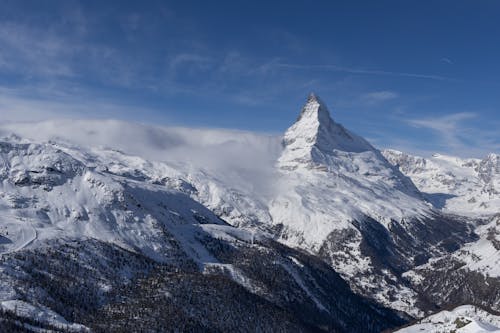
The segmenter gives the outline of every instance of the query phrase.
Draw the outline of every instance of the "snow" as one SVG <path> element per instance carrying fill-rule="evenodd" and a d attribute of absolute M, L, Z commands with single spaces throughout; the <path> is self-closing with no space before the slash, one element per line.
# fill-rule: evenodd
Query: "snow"
<path fill-rule="evenodd" d="M 413 185 L 392 168 L 368 142 L 333 121 L 323 103 L 316 96 L 311 95 L 303 110 L 299 120 L 285 133 L 284 142 L 288 142 L 284 149 L 279 146 L 279 137 L 232 131 L 153 127 L 112 121 L 97 122 L 91 121 L 72 122 L 56 121 L 33 124 L 5 124 L 2 129 L 33 138 L 37 141 L 52 140 L 56 148 L 96 171 L 164 183 L 184 192 L 211 210 L 234 226 L 270 226 L 283 224 L 298 232 L 296 237 L 289 240 L 290 244 L 315 250 L 332 230 L 347 227 L 352 219 L 366 215 L 386 223 L 392 219 L 400 220 L 407 216 L 428 215 L 430 210 L 419 198 Z M 296 153 L 311 160 L 305 163 L 296 163 Z M 293 173 L 282 169 L 291 164 L 300 169 Z M 134 140 L 122 140 L 125 133 Z M 86 213 L 74 208 L 77 215 Z"/>
<path fill-rule="evenodd" d="M 199 226 L 207 233 L 210 234 L 213 238 L 225 240 L 230 242 L 241 241 L 249 244 L 253 244 L 256 241 L 262 240 L 266 238 L 270 238 L 272 236 L 261 231 L 255 229 L 240 227 L 242 228 L 236 228 L 229 226 L 221 225 L 207 224 Z"/>
<path fill-rule="evenodd" d="M 4 215 L 0 216 L 1 226 L 1 233 L 9 236 L 2 236 L 3 240 L 0 244 L 0 255 L 11 252 L 19 251 L 27 247 L 37 239 L 38 235 L 36 228 L 33 226 L 33 222 L 24 218 Z"/>
<path fill-rule="evenodd" d="M 500 277 L 500 252 L 493 242 L 500 243 L 499 217 L 494 215 L 500 213 L 500 160 L 498 155 L 492 153 L 482 160 L 478 159 L 463 159 L 456 157 L 439 154 L 435 154 L 430 158 L 417 157 L 393 150 L 385 150 L 383 153 L 388 160 L 413 180 L 416 185 L 436 207 L 446 212 L 479 218 L 489 221 L 478 226 L 475 231 L 480 237 L 478 241 L 467 244 L 451 256 L 464 264 L 462 268 L 478 272 L 491 277 Z M 418 273 L 414 272 L 409 275 L 417 284 L 420 279 Z M 425 265 L 419 268 L 430 267 Z"/>
<path fill-rule="evenodd" d="M 176 189 L 121 176 L 128 168 L 121 169 L 115 166 L 112 173 L 106 166 L 116 162 L 106 154 L 98 155 L 80 148 L 75 152 L 74 147 L 62 147 L 52 144 L 41 144 L 18 142 L 14 141 L 2 141 L 2 150 L 0 156 L 0 165 L 4 166 L 0 171 L 0 215 L 2 239 L 0 246 L 0 253 L 7 253 L 42 244 L 47 240 L 58 238 L 93 238 L 113 243 L 131 250 L 139 249 L 150 257 L 161 261 L 168 260 L 168 254 L 172 246 L 164 241 L 164 228 L 171 232 L 191 256 L 200 263 L 215 261 L 210 256 L 196 245 L 195 234 L 202 231 L 197 218 L 205 218 L 207 223 L 218 224 L 222 222 L 211 212 L 185 194 Z M 124 160 L 133 161 L 130 165 L 139 164 L 150 166 L 143 159 L 124 156 Z M 103 170 L 94 169 L 93 164 L 103 165 Z M 178 216 L 165 213 L 173 210 L 178 211 Z M 157 171 L 166 171 L 166 165 Z"/>
<path fill-rule="evenodd" d="M 67 330 L 77 332 L 90 332 L 90 329 L 82 325 L 68 322 L 61 316 L 47 308 L 42 306 L 35 306 L 20 300 L 7 300 L 0 302 L 0 307 L 8 311 L 15 312 L 18 316 L 32 319 L 40 322 L 45 324 L 49 324 L 57 327 L 60 326 L 64 326 Z"/>
<path fill-rule="evenodd" d="M 258 284 L 248 277 L 240 270 L 231 264 L 211 263 L 205 265 L 203 272 L 204 274 L 219 273 L 223 273 L 230 277 L 234 281 L 253 293 L 265 296 L 265 294 L 261 287 L 258 286 Z"/>
<path fill-rule="evenodd" d="M 491 237 L 495 237 L 499 245 L 500 243 L 500 217 L 496 216 L 491 219 L 489 223 L 480 226 L 476 228 L 476 232 L 480 237 L 478 241 L 472 243 L 468 243 L 457 252 L 453 254 L 454 257 L 466 264 L 462 267 L 470 270 L 479 272 L 487 276 L 494 277 L 500 277 L 500 250 L 493 243 Z M 493 230 L 496 232 L 491 232 Z"/>
<path fill-rule="evenodd" d="M 326 308 L 309 289 L 304 282 L 296 270 L 291 266 L 286 263 L 282 262 L 278 263 L 292 276 L 295 281 L 300 287 L 310 298 L 315 304 L 317 308 L 323 311 L 328 312 Z M 293 258 L 296 259 L 293 261 L 297 262 L 297 259 Z"/>
<path fill-rule="evenodd" d="M 500 160 L 498 155 L 491 154 L 483 159 L 463 159 L 451 156 L 436 154 L 429 158 L 414 156 L 393 150 L 384 150 L 383 154 L 391 163 L 399 168 L 401 172 L 410 177 L 420 191 L 426 193 L 428 198 L 436 207 L 448 212 L 469 216 L 482 216 L 500 213 Z"/>
<path fill-rule="evenodd" d="M 430 333 L 448 332 L 467 333 L 477 333 L 500 332 L 500 316 L 493 315 L 481 309 L 471 305 L 462 305 L 450 311 L 442 311 L 418 321 L 417 323 L 411 326 L 401 329 L 395 332 L 402 333 L 419 333 L 423 332 Z"/>
<path fill-rule="evenodd" d="M 365 140 L 334 121 L 325 105 L 318 97 L 311 95 L 297 120 L 282 137 L 239 131 L 148 126 L 114 121 L 49 121 L 40 123 L 0 124 L 0 132 L 18 134 L 0 140 L 0 254 L 36 247 L 51 239 L 78 239 L 93 238 L 116 244 L 132 251 L 139 251 L 158 261 L 167 261 L 177 254 L 175 245 L 165 239 L 165 232 L 178 242 L 184 252 L 204 270 L 223 269 L 236 280 L 246 284 L 245 277 L 232 267 L 221 264 L 200 243 L 199 236 L 205 234 L 232 242 L 252 243 L 275 234 L 278 241 L 316 254 L 333 231 L 356 230 L 354 238 L 342 244 L 346 261 L 335 261 L 334 267 L 345 279 L 363 288 L 379 290 L 373 297 L 386 305 L 418 315 L 413 290 L 384 282 L 394 278 L 389 272 L 379 281 L 374 281 L 372 261 L 360 253 L 361 235 L 353 225 L 354 221 L 370 217 L 386 227 L 392 222 L 431 217 L 439 207 L 449 212 L 478 215 L 497 213 L 500 205 L 499 157 L 493 154 L 483 160 L 463 159 L 441 155 L 426 159 L 394 151 L 384 151 L 384 155 Z M 499 257 L 485 227 L 480 230 L 481 241 L 468 245 L 456 254 L 471 268 L 498 277 Z M 351 280 L 360 274 L 368 277 Z M 425 198 L 435 203 L 433 209 Z"/>
<path fill-rule="evenodd" d="M 296 162 L 314 162 L 319 163 L 323 162 L 323 153 L 335 150 L 360 153 L 366 151 L 373 151 L 374 149 L 369 143 L 360 137 L 350 132 L 340 125 L 334 122 L 331 118 L 329 112 L 323 102 L 313 94 L 311 94 L 298 119 L 286 132 L 283 139 L 285 147 L 285 151 L 281 156 L 279 160 L 280 167 L 285 168 L 294 168 L 297 166 Z"/>
<path fill-rule="evenodd" d="M 392 220 L 400 221 L 406 217 L 425 216 L 430 215 L 430 210 L 420 196 L 417 190 L 409 180 L 391 166 L 380 153 L 365 140 L 349 131 L 332 120 L 326 107 L 316 96 L 311 95 L 303 109 L 299 118 L 286 132 L 283 140 L 285 148 L 277 163 L 280 173 L 277 185 L 278 193 L 270 202 L 270 212 L 273 224 L 282 224 L 293 230 L 286 241 L 290 244 L 304 243 L 306 248 L 315 249 L 322 244 L 332 230 L 348 228 L 353 220 L 369 216 L 386 225 Z"/>
<path fill-rule="evenodd" d="M 223 239 L 248 242 L 254 237 L 268 237 L 282 227 L 277 240 L 316 254 L 332 231 L 354 229 L 353 221 L 370 217 L 386 226 L 393 220 L 430 216 L 432 211 L 413 184 L 395 168 L 368 142 L 331 119 L 328 108 L 313 94 L 305 105 L 297 122 L 290 127 L 283 138 L 238 131 L 154 127 L 113 121 L 56 121 L 33 124 L 12 124 L 0 126 L 0 130 L 13 132 L 26 138 L 12 137 L 4 140 L 5 152 L 0 160 L 4 176 L 0 191 L 5 193 L 0 203 L 14 222 L 19 216 L 35 222 L 36 241 L 26 223 L 23 237 L 12 246 L 0 245 L 0 252 L 12 251 L 21 246 L 31 247 L 53 238 L 95 238 L 133 250 L 139 250 L 156 260 L 169 261 L 173 245 L 162 241 L 164 229 L 177 239 L 185 252 L 202 267 L 218 264 L 197 241 L 197 234 L 204 232 Z M 357 261 L 338 262 L 335 268 L 347 279 L 359 273 L 370 273 L 372 266 L 371 259 L 361 256 L 359 236 L 356 241 L 344 244 Z M 192 210 L 201 211 L 208 220 L 200 224 Z M 14 186 L 16 181 L 32 182 L 25 186 Z M 217 217 L 221 218 L 238 229 L 225 226 Z M 367 286 L 372 282 L 360 281 Z"/>

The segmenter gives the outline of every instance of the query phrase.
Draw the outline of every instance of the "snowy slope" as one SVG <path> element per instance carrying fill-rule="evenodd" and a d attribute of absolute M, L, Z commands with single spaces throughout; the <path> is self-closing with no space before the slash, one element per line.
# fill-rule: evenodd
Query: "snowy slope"
<path fill-rule="evenodd" d="M 0 240 L 0 252 L 7 252 L 37 245 L 37 241 L 54 237 L 91 237 L 132 249 L 137 248 L 157 260 L 169 260 L 171 245 L 160 240 L 163 230 L 182 243 L 185 251 L 202 266 L 218 266 L 198 244 L 193 234 L 217 230 L 204 224 L 220 225 L 219 218 L 240 229 L 274 238 L 289 246 L 299 248 L 320 256 L 345 278 L 353 289 L 388 306 L 417 315 L 420 311 L 415 304 L 418 295 L 401 280 L 401 273 L 430 257 L 442 255 L 471 238 L 465 221 L 442 215 L 430 206 L 410 180 L 384 158 L 381 153 L 362 138 L 332 120 L 326 107 L 317 96 L 311 95 L 303 108 L 299 118 L 281 138 L 244 132 L 154 127 L 111 121 L 62 121 L 33 124 L 7 124 L 0 127 L 0 132 L 16 134 L 33 139 L 25 142 L 15 137 L 6 140 L 7 148 L 3 158 L 5 166 L 3 198 L 5 226 L 10 238 Z M 66 159 L 64 170 L 42 164 L 44 154 L 53 160 Z M 27 151 L 20 163 L 12 149 Z M 53 182 L 52 189 L 36 177 L 44 177 Z M 199 227 L 199 217 L 194 210 L 209 220 Z M 157 223 L 168 215 L 168 224 Z M 186 225 L 175 220 L 188 220 Z"/>
<path fill-rule="evenodd" d="M 274 168 L 249 179 L 234 171 L 199 168 L 175 167 L 184 179 L 196 189 L 190 195 L 234 226 L 253 227 L 272 235 L 285 244 L 320 255 L 348 280 L 354 289 L 389 306 L 415 314 L 419 313 L 414 304 L 417 295 L 399 280 L 399 271 L 411 266 L 416 259 L 446 252 L 443 248 L 445 238 L 452 237 L 451 243 L 460 242 L 467 238 L 463 223 L 440 218 L 425 201 L 411 181 L 395 168 L 368 142 L 332 120 L 326 107 L 317 96 L 311 95 L 303 108 L 299 118 L 284 135 L 282 150 L 275 160 Z M 428 237 L 429 232 L 436 236 Z"/>
<path fill-rule="evenodd" d="M 453 257 L 466 264 L 461 269 L 467 269 L 478 272 L 487 276 L 492 277 L 500 278 L 500 217 L 498 215 L 490 219 L 489 223 L 480 226 L 475 230 L 480 236 L 479 240 L 465 245 L 460 250 L 453 254 Z"/>
<path fill-rule="evenodd" d="M 439 253 L 438 245 L 443 239 L 432 240 L 427 236 L 420 235 L 421 230 L 433 230 L 443 224 L 410 180 L 388 162 L 379 151 L 362 138 L 351 132 L 333 120 L 323 102 L 314 95 L 310 95 L 297 121 L 286 132 L 283 139 L 284 150 L 278 160 L 277 193 L 268 204 L 271 220 L 282 242 L 291 246 L 296 246 L 321 255 L 350 282 L 353 289 L 386 305 L 416 315 L 420 313 L 415 304 L 417 295 L 399 279 L 399 271 L 412 264 L 420 256 L 429 256 L 431 252 Z M 457 234 L 463 233 L 457 228 Z"/>
<path fill-rule="evenodd" d="M 419 189 L 427 194 L 427 198 L 438 208 L 463 215 L 485 215 L 500 213 L 500 156 L 492 153 L 483 159 L 462 159 L 455 157 L 436 154 L 429 158 L 417 157 L 393 150 L 384 150 L 383 153 L 386 158 L 412 180 Z"/>
<path fill-rule="evenodd" d="M 420 320 L 415 324 L 396 331 L 399 333 L 418 333 L 422 332 L 431 333 L 449 332 L 464 333 L 479 333 L 500 332 L 500 316 L 493 315 L 482 309 L 471 305 L 463 305 L 449 311 L 442 311 Z"/>
<path fill-rule="evenodd" d="M 67 238 L 93 238 L 119 245 L 132 250 L 137 249 L 158 260 L 168 260 L 172 246 L 163 240 L 166 231 L 178 234 L 194 257 L 204 258 L 204 253 L 198 253 L 194 236 L 199 223 L 196 217 L 201 216 L 211 223 L 223 223 L 210 211 L 177 190 L 154 184 L 145 184 L 130 177 L 115 175 L 105 167 L 101 169 L 93 164 L 98 158 L 92 155 L 82 156 L 80 160 L 63 151 L 54 144 L 36 144 L 14 139 L 0 143 L 0 203 L 3 241 L 0 247 L 3 254 L 42 244 L 44 240 Z"/>
<path fill-rule="evenodd" d="M 214 176 L 204 176 L 204 171 L 150 161 L 107 148 L 87 148 L 66 143 L 39 143 L 13 136 L 0 140 L 0 308 L 42 323 L 44 327 L 63 325 L 68 331 L 93 326 L 96 319 L 75 314 L 75 308 L 80 311 L 92 305 L 101 312 L 101 302 L 110 302 L 119 288 L 134 290 L 124 286 L 158 266 L 168 271 L 167 278 L 176 273 L 182 280 L 185 276 L 208 288 L 215 288 L 218 297 L 225 297 L 226 286 L 238 290 L 239 297 L 254 297 L 255 304 L 278 312 L 272 320 L 267 321 L 267 329 L 296 313 L 295 307 L 298 303 L 306 315 L 293 320 L 296 327 L 322 325 L 329 327 L 342 327 L 346 331 L 355 331 L 362 327 L 374 332 L 384 328 L 401 324 L 401 319 L 394 313 L 353 294 L 346 283 L 327 264 L 276 243 L 258 229 L 233 228 L 198 201 L 204 195 L 189 180 L 196 180 L 199 188 L 204 191 L 200 184 L 218 183 Z M 230 279 L 221 289 L 216 282 L 226 277 Z M 141 301 L 143 294 L 139 291 L 130 301 Z M 137 317 L 130 313 L 124 319 L 124 324 Z M 229 303 L 219 302 L 224 309 L 231 307 Z M 201 308 L 186 309 L 189 314 Z M 0 315 L 0 329 L 5 321 Z M 309 318 L 315 318 L 319 323 L 311 323 Z M 201 315 L 191 320 L 204 320 Z M 366 309 L 358 314 L 358 307 Z M 233 316 L 245 316 L 239 312 Z M 189 294 L 187 289 L 181 295 Z"/>
<path fill-rule="evenodd" d="M 428 263 L 416 267 L 412 270 L 404 274 L 412 283 L 423 286 L 433 279 L 433 275 L 441 271 L 446 276 L 451 270 L 454 275 L 458 276 L 458 280 L 464 280 L 473 287 L 479 287 L 483 290 L 489 290 L 500 284 L 500 216 L 497 215 L 487 219 L 474 230 L 479 236 L 478 240 L 466 244 L 456 251 L 441 257 L 432 258 Z M 457 294 L 465 294 L 461 289 L 460 283 L 454 283 L 453 289 L 457 289 Z M 500 300 L 500 295 L 497 290 L 488 295 L 494 299 Z M 461 276 L 472 275 L 468 272 L 476 273 L 476 277 L 469 281 Z M 481 279 L 490 280 L 485 283 L 487 287 L 481 287 L 481 282 L 476 286 L 474 282 L 480 281 Z M 498 302 L 492 306 L 498 310 Z M 451 293 L 450 288 L 446 292 Z M 477 275 L 482 277 L 478 280 Z"/>
<path fill-rule="evenodd" d="M 274 224 L 282 224 L 300 235 L 309 248 L 318 248 L 324 241 L 326 236 L 334 230 L 349 227 L 352 221 L 368 216 L 387 226 L 391 220 L 401 221 L 404 217 L 431 216 L 431 210 L 421 199 L 420 194 L 411 181 L 390 165 L 381 154 L 366 141 L 332 120 L 326 106 L 314 95 L 310 95 L 296 123 L 288 129 L 284 136 L 283 143 L 285 148 L 278 161 L 277 165 L 280 171 L 279 194 L 270 203 L 270 210 Z M 290 242 L 301 243 L 301 239 L 288 238 Z"/>

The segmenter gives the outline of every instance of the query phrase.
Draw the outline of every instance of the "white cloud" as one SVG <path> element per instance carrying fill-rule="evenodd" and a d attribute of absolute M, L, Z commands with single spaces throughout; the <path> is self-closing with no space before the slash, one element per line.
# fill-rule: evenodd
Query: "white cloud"
<path fill-rule="evenodd" d="M 396 92 L 390 91 L 375 91 L 377 92 L 372 92 L 364 94 L 361 97 L 362 102 L 369 104 L 376 104 L 381 102 L 385 102 L 385 101 L 397 99 L 399 96 Z"/>
<path fill-rule="evenodd" d="M 461 112 L 439 117 L 407 120 L 407 122 L 414 127 L 428 129 L 432 131 L 439 136 L 440 140 L 437 145 L 446 153 L 464 157 L 481 157 L 491 152 L 497 152 L 500 148 L 500 142 L 497 131 L 489 131 L 485 129 L 478 128 L 472 125 L 471 121 L 479 117 L 478 114 L 471 112 Z"/>
<path fill-rule="evenodd" d="M 441 59 L 442 62 L 452 65 L 450 64 L 454 64 L 454 63 L 451 59 L 444 57 L 442 58 Z"/>
<path fill-rule="evenodd" d="M 313 65 L 305 64 L 280 63 L 276 63 L 275 66 L 292 69 L 309 70 L 324 70 L 338 72 L 342 72 L 354 74 L 369 75 L 389 76 L 404 77 L 422 79 L 434 80 L 441 81 L 458 81 L 455 79 L 443 76 L 430 74 L 424 74 L 404 72 L 397 72 L 382 70 L 373 70 L 349 67 L 327 64 Z"/>
<path fill-rule="evenodd" d="M 443 134 L 448 134 L 457 130 L 461 121 L 477 117 L 477 114 L 469 112 L 461 112 L 440 117 L 421 119 L 417 119 L 409 120 L 409 123 L 417 127 L 423 127 L 432 129 L 437 131 Z"/>
<path fill-rule="evenodd" d="M 102 147 L 120 150 L 132 155 L 139 156 L 151 161 L 160 161 L 175 164 L 181 163 L 205 170 L 223 179 L 231 178 L 241 186 L 265 192 L 270 191 L 274 163 L 282 149 L 280 137 L 246 131 L 213 129 L 154 126 L 114 120 L 52 120 L 50 121 L 0 124 L 0 136 L 4 137 L 13 134 L 40 142 L 46 142 L 50 140 L 61 142 L 67 142 L 84 147 Z"/>

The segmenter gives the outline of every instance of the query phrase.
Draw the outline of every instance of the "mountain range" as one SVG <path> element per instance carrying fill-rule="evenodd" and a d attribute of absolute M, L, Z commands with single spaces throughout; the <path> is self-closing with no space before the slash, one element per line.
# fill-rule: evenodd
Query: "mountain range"
<path fill-rule="evenodd" d="M 157 127 L 112 121 L 59 121 L 0 125 L 0 160 L 0 326 L 5 331 L 115 332 L 132 331 L 285 331 L 378 332 L 392 330 L 446 308 L 468 303 L 488 313 L 481 322 L 490 320 L 500 308 L 500 160 L 494 153 L 481 160 L 435 155 L 427 159 L 392 150 L 381 151 L 333 120 L 323 101 L 311 93 L 294 124 L 281 136 L 260 135 L 248 132 Z M 425 325 L 436 322 L 430 316 Z"/>

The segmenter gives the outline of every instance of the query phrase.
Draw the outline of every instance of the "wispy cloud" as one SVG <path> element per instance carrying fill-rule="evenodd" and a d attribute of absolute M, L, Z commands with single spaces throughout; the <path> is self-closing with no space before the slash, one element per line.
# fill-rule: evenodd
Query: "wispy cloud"
<path fill-rule="evenodd" d="M 461 112 L 440 117 L 436 117 L 421 119 L 413 119 L 406 121 L 413 127 L 432 130 L 440 139 L 438 145 L 442 151 L 460 156 L 471 157 L 471 156 L 480 157 L 490 152 L 497 152 L 500 148 L 500 139 L 496 131 L 490 131 L 484 128 L 480 128 L 473 125 L 472 121 L 478 118 L 479 114 L 472 112 Z"/>
<path fill-rule="evenodd" d="M 422 128 L 426 128 L 432 130 L 439 135 L 444 146 L 452 151 L 457 152 L 471 149 L 465 143 L 463 138 L 464 130 L 462 122 L 477 117 L 477 114 L 469 112 L 462 112 L 439 117 L 409 120 L 409 124 L 415 127 Z"/>
<path fill-rule="evenodd" d="M 68 47 L 68 43 L 58 36 L 49 32 L 43 32 L 21 25 L 10 23 L 0 23 L 0 43 L 3 47 L 0 51 L 0 70 L 28 75 L 61 76 L 73 76 L 74 74 L 69 63 L 72 55 L 79 50 L 79 46 Z"/>
<path fill-rule="evenodd" d="M 381 69 L 367 69 L 362 65 L 342 66 L 334 51 L 325 50 L 327 64 L 309 64 L 310 55 L 318 51 L 317 47 L 292 34 L 278 30 L 271 34 L 266 30 L 261 33 L 268 38 L 286 45 L 286 52 L 278 53 L 282 57 L 274 57 L 264 52 L 232 48 L 236 45 L 215 45 L 203 40 L 203 35 L 195 23 L 184 22 L 182 17 L 166 9 L 157 17 L 148 12 L 120 14 L 123 18 L 111 22 L 114 28 L 122 29 L 110 41 L 108 20 L 90 15 L 80 8 L 68 9 L 62 20 L 47 20 L 47 26 L 30 20 L 0 22 L 0 121 L 36 121 L 51 118 L 111 118 L 182 123 L 182 118 L 199 106 L 199 114 L 217 111 L 205 106 L 205 102 L 241 115 L 249 109 L 274 110 L 274 124 L 264 126 L 285 126 L 288 122 L 285 117 L 293 118 L 294 107 L 307 92 L 315 91 L 334 103 L 340 115 L 345 109 L 366 111 L 380 105 L 396 107 L 408 101 L 408 94 L 403 95 L 391 90 L 393 86 L 366 87 L 365 83 L 377 80 L 407 78 L 413 84 L 428 85 L 429 81 L 448 83 L 452 78 L 435 74 L 389 71 Z M 411 126 L 430 129 L 439 135 L 443 150 L 451 148 L 458 150 L 471 139 L 463 137 L 473 131 L 463 123 L 473 118 L 451 118 L 434 119 L 415 119 Z M 186 110 L 157 109 L 164 105 L 183 99 Z M 495 134 L 483 134 L 481 141 L 487 147 L 495 147 Z M 225 116 L 223 125 L 217 125 L 217 114 L 211 126 L 232 126 Z M 333 72 L 352 74 L 338 78 Z M 388 118 L 385 114 L 379 117 L 383 123 Z M 176 31 L 172 34 L 162 35 L 163 31 Z"/>
<path fill-rule="evenodd" d="M 175 74 L 183 70 L 197 71 L 209 69 L 213 63 L 213 59 L 211 57 L 204 55 L 192 53 L 180 53 L 172 56 L 168 64 L 170 74 Z"/>
<path fill-rule="evenodd" d="M 399 94 L 393 91 L 385 90 L 383 91 L 378 91 L 366 93 L 361 95 L 361 101 L 369 105 L 377 104 L 378 103 L 396 99 L 399 97 Z"/>
<path fill-rule="evenodd" d="M 154 126 L 114 120 L 56 120 L 33 123 L 13 123 L 7 124 L 0 122 L 0 138 L 14 134 L 26 139 L 32 139 L 40 142 L 52 140 L 74 143 L 84 147 L 105 147 L 119 150 L 154 161 L 166 161 L 173 164 L 188 164 L 221 176 L 221 179 L 231 179 L 231 184 L 243 189 L 268 193 L 273 190 L 274 165 L 282 149 L 280 137 L 265 134 L 231 130 Z"/>
<path fill-rule="evenodd" d="M 477 113 L 467 112 L 460 112 L 440 117 L 432 118 L 421 119 L 417 119 L 409 120 L 409 123 L 415 126 L 428 128 L 444 133 L 448 133 L 457 129 L 458 126 L 461 121 L 477 117 Z"/>
<path fill-rule="evenodd" d="M 337 72 L 342 72 L 354 74 L 367 75 L 377 75 L 386 76 L 405 77 L 412 78 L 433 80 L 444 81 L 459 81 L 456 79 L 444 76 L 428 74 L 424 74 L 404 72 L 398 72 L 382 70 L 376 70 L 357 68 L 341 66 L 329 64 L 311 65 L 307 64 L 279 63 L 274 64 L 280 67 L 285 68 L 301 70 L 323 70 Z"/>
<path fill-rule="evenodd" d="M 444 58 L 441 58 L 441 62 L 443 62 L 452 65 L 450 64 L 454 64 L 454 62 L 450 59 L 446 57 L 442 57 Z"/>

